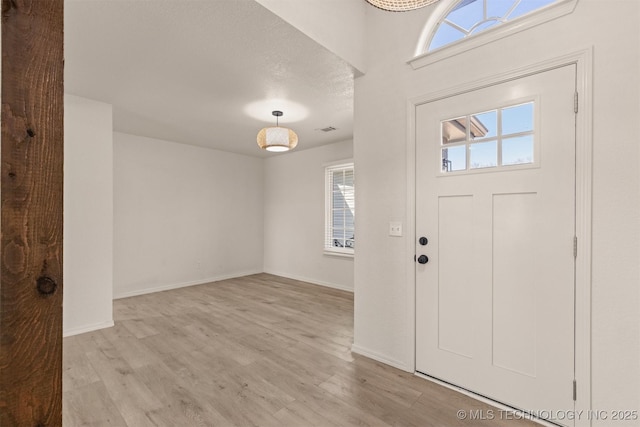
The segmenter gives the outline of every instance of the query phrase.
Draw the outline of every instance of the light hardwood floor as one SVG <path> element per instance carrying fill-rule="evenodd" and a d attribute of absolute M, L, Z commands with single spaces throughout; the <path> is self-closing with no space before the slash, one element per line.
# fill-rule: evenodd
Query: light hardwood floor
<path fill-rule="evenodd" d="M 350 352 L 353 334 L 353 294 L 266 274 L 241 278 L 114 301 L 115 327 L 64 339 L 64 426 L 177 426 L 381 426 L 452 427 L 499 426 L 530 427 L 538 425 L 527 421 L 501 420 L 494 407 L 494 420 L 458 420 L 457 411 L 489 411 L 490 407 L 439 385 Z"/>

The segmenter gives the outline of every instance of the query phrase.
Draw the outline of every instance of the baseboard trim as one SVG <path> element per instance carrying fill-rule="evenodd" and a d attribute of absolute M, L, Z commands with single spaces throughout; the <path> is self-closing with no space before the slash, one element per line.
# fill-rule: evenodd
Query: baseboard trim
<path fill-rule="evenodd" d="M 114 294 L 113 299 L 120 299 L 142 295 L 158 292 L 205 284 L 225 280 L 262 273 L 262 270 L 248 270 L 250 271 L 239 272 L 202 279 L 191 281 L 146 288 L 139 290 L 115 294 Z"/>
<path fill-rule="evenodd" d="M 409 367 L 404 363 L 400 361 L 390 358 L 372 350 L 362 347 L 356 344 L 352 344 L 351 349 L 352 352 L 369 358 L 402 370 L 406 372 L 414 372 L 413 367 Z"/>
<path fill-rule="evenodd" d="M 306 282 L 312 284 L 331 288 L 345 291 L 353 293 L 354 292 L 353 288 L 350 288 L 346 286 L 329 282 L 322 281 L 315 279 L 310 278 L 271 270 L 265 270 L 264 273 L 278 276 L 290 279 Z"/>
<path fill-rule="evenodd" d="M 80 327 L 71 328 L 63 330 L 63 337 L 68 337 L 98 330 L 108 328 L 114 326 L 114 320 L 109 321 L 101 322 Z"/>

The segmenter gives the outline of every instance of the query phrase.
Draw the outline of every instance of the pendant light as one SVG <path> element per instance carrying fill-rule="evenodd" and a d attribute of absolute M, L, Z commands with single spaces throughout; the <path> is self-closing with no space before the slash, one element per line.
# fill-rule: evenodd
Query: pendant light
<path fill-rule="evenodd" d="M 257 136 L 257 142 L 260 148 L 272 152 L 282 152 L 290 150 L 296 147 L 298 142 L 298 137 L 293 130 L 283 127 L 279 127 L 278 117 L 283 116 L 283 112 L 278 110 L 272 111 L 272 115 L 276 117 L 276 127 L 268 127 L 260 130 Z"/>
<path fill-rule="evenodd" d="M 413 10 L 432 4 L 439 0 L 366 0 L 367 2 L 376 7 L 388 11 L 397 12 L 401 12 Z"/>

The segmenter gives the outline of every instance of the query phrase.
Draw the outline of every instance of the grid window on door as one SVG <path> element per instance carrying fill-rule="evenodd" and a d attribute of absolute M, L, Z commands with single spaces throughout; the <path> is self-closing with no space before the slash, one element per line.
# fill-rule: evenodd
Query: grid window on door
<path fill-rule="evenodd" d="M 325 241 L 324 248 L 325 252 L 347 255 L 353 255 L 355 247 L 355 191 L 354 168 L 353 162 L 326 167 L 325 172 L 325 202 L 326 206 L 325 223 Z"/>
<path fill-rule="evenodd" d="M 536 163 L 535 152 L 535 140 L 534 117 L 535 103 L 532 101 L 445 120 L 441 122 L 441 171 L 443 174 L 486 169 L 491 170 L 500 170 L 518 165 L 532 165 Z"/>

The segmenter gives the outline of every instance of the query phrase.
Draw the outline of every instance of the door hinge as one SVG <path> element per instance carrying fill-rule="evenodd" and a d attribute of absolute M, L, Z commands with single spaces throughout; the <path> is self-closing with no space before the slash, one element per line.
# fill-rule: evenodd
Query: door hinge
<path fill-rule="evenodd" d="M 576 380 L 573 380 L 573 400 L 576 401 L 577 399 L 577 384 Z"/>
<path fill-rule="evenodd" d="M 578 240 L 577 236 L 574 236 L 573 243 L 573 250 L 574 258 L 577 258 L 578 246 Z"/>
<path fill-rule="evenodd" d="M 579 96 L 578 92 L 575 92 L 574 95 L 574 113 L 578 113 L 578 104 Z"/>

